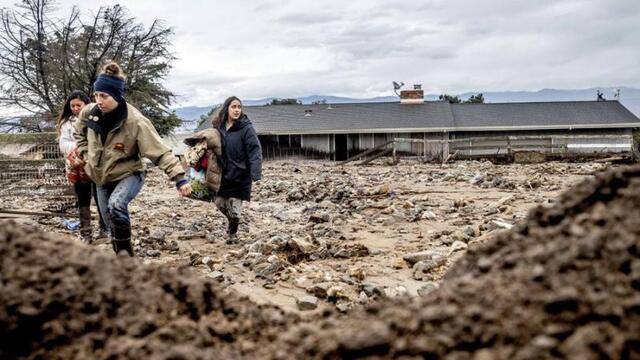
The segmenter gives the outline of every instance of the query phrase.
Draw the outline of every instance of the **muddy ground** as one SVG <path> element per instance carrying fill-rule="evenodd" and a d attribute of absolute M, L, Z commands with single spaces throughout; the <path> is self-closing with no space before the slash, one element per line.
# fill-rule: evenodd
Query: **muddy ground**
<path fill-rule="evenodd" d="M 299 161 L 273 161 L 265 163 L 263 180 L 255 185 L 253 201 L 245 205 L 239 245 L 225 245 L 226 221 L 213 204 L 178 197 L 174 186 L 156 169 L 150 169 L 144 189 L 131 205 L 136 252 L 142 262 L 174 268 L 189 264 L 205 278 L 211 278 L 261 304 L 273 304 L 291 312 L 319 313 L 327 307 L 345 311 L 355 306 L 369 304 L 385 297 L 425 295 L 438 287 L 446 270 L 472 246 L 486 242 L 489 238 L 521 221 L 532 207 L 539 205 L 550 206 L 562 190 L 594 174 L 606 165 L 591 163 L 560 163 L 495 165 L 489 162 L 471 161 L 440 165 L 405 162 L 392 166 L 382 163 L 366 167 L 352 166 L 338 167 L 329 162 Z M 33 219 L 22 217 L 18 221 L 37 224 L 44 229 L 74 239 L 75 235 L 64 227 L 60 218 Z M 40 210 L 50 203 L 34 202 L 26 196 L 4 199 L 22 209 Z M 102 239 L 93 247 L 108 253 L 112 250 Z"/>
<path fill-rule="evenodd" d="M 537 207 L 511 230 L 470 239 L 467 249 L 451 252 L 460 257 L 447 272 L 439 287 L 419 297 L 379 295 L 380 299 L 364 307 L 355 307 L 342 314 L 333 307 L 305 319 L 272 305 L 259 305 L 237 294 L 232 285 L 197 274 L 201 266 L 196 263 L 175 268 L 162 262 L 146 267 L 137 259 L 116 256 L 43 231 L 42 226 L 26 228 L 14 223 L 1 223 L 0 241 L 0 357 L 57 358 L 160 358 L 168 359 L 205 358 L 331 358 L 376 357 L 472 359 L 603 358 L 640 359 L 640 166 L 607 172 L 571 188 L 549 206 Z M 322 246 L 317 239 L 312 242 L 314 251 L 325 249 L 330 255 L 319 260 L 305 259 L 296 263 L 339 261 L 335 248 L 357 255 L 340 261 L 382 256 L 385 252 L 363 255 L 363 247 Z M 402 261 L 422 263 L 418 277 L 429 276 L 450 265 L 431 251 Z M 311 254 L 295 248 L 293 241 L 272 250 L 278 258 L 284 254 Z M 337 304 L 348 301 L 335 294 Z M 273 276 L 282 277 L 283 272 L 275 271 Z"/>

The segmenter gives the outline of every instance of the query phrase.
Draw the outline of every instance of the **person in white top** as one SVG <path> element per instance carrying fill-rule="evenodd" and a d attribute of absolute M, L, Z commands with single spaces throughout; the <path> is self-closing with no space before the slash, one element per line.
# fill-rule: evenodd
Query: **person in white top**
<path fill-rule="evenodd" d="M 73 135 L 74 131 L 74 127 L 77 117 L 85 106 L 90 103 L 90 99 L 84 92 L 76 90 L 71 93 L 66 100 L 62 111 L 57 120 L 56 129 L 60 150 L 64 156 L 66 167 L 65 171 L 68 179 L 73 183 L 77 200 L 77 204 L 80 221 L 80 233 L 82 241 L 88 244 L 92 243 L 91 215 L 90 207 L 92 195 L 97 206 L 95 185 L 86 174 L 80 162 L 75 161 L 77 156 L 76 147 L 76 142 Z M 106 226 L 102 218 L 100 211 L 98 210 L 100 218 L 100 229 L 103 234 L 106 234 Z"/>

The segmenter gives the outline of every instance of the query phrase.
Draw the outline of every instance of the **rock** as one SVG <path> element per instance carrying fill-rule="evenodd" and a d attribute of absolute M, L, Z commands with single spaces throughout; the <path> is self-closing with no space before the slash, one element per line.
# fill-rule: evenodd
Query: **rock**
<path fill-rule="evenodd" d="M 341 258 L 362 257 L 370 255 L 368 248 L 364 245 L 360 244 L 347 244 L 341 246 L 330 249 L 329 253 L 334 257 Z"/>
<path fill-rule="evenodd" d="M 303 239 L 299 238 L 294 238 L 288 241 L 289 248 L 290 246 L 293 251 L 296 251 L 303 254 L 308 254 L 312 253 L 315 249 L 315 246 L 311 243 Z"/>
<path fill-rule="evenodd" d="M 311 285 L 310 286 L 311 280 L 308 279 L 308 278 L 303 276 L 304 277 L 299 277 L 294 280 L 294 285 L 299 288 L 307 290 L 305 289 L 308 289 Z"/>
<path fill-rule="evenodd" d="M 330 201 L 326 200 L 322 200 L 318 205 L 319 207 L 331 210 L 335 210 L 337 207 L 337 205 Z"/>
<path fill-rule="evenodd" d="M 214 234 L 208 233 L 210 234 L 206 234 L 205 238 L 207 241 L 208 242 L 212 243 L 216 241 L 216 240 L 220 238 L 220 237 L 215 234 Z"/>
<path fill-rule="evenodd" d="M 538 335 L 533 339 L 531 343 L 535 346 L 539 348 L 546 349 L 551 349 L 556 347 L 559 341 L 555 338 L 551 337 L 547 335 Z"/>
<path fill-rule="evenodd" d="M 470 183 L 473 185 L 476 185 L 481 183 L 484 182 L 485 177 L 486 176 L 480 173 L 478 173 L 471 179 Z"/>
<path fill-rule="evenodd" d="M 432 251 L 429 250 L 425 251 L 414 253 L 407 254 L 403 256 L 403 260 L 407 262 L 412 265 L 418 262 L 431 259 L 435 256 L 439 256 L 439 253 Z"/>
<path fill-rule="evenodd" d="M 414 274 L 414 279 L 418 280 L 422 280 L 423 278 L 427 277 L 430 272 L 435 269 L 445 264 L 447 259 L 441 256 L 439 256 L 432 259 L 420 261 L 414 264 L 413 268 Z"/>
<path fill-rule="evenodd" d="M 390 298 L 396 297 L 397 295 L 396 289 L 386 288 L 385 287 L 384 292 L 385 297 Z"/>
<path fill-rule="evenodd" d="M 304 199 L 304 194 L 301 190 L 297 188 L 292 188 L 287 194 L 287 201 L 298 201 Z"/>
<path fill-rule="evenodd" d="M 178 241 L 173 240 L 172 241 L 161 246 L 162 249 L 165 250 L 172 252 L 178 252 L 179 250 L 179 246 L 177 242 Z"/>
<path fill-rule="evenodd" d="M 190 258 L 189 263 L 191 266 L 195 266 L 201 264 L 202 262 L 202 255 L 198 252 L 194 252 L 190 253 Z"/>
<path fill-rule="evenodd" d="M 318 304 L 318 298 L 317 298 L 313 296 L 303 296 L 296 299 L 296 303 L 297 305 L 299 310 L 304 311 L 313 310 L 317 308 Z"/>
<path fill-rule="evenodd" d="M 470 226 L 467 226 L 463 231 L 464 234 L 472 238 L 477 236 L 476 232 L 474 228 Z"/>
<path fill-rule="evenodd" d="M 266 262 L 261 263 L 256 265 L 253 270 L 257 278 L 258 277 L 268 279 L 277 273 L 283 270 L 285 266 L 281 261 L 277 261 L 272 263 Z"/>
<path fill-rule="evenodd" d="M 224 275 L 222 272 L 218 271 L 214 271 L 207 275 L 209 277 L 217 281 L 222 282 L 224 279 Z"/>
<path fill-rule="evenodd" d="M 405 267 L 405 261 L 401 258 L 396 258 L 393 263 L 392 266 L 394 269 L 401 269 Z"/>
<path fill-rule="evenodd" d="M 202 264 L 203 264 L 208 267 L 209 267 L 212 271 L 215 264 L 215 262 L 212 258 L 207 256 L 207 257 L 202 258 Z"/>
<path fill-rule="evenodd" d="M 389 343 L 394 340 L 394 336 L 388 325 L 382 321 L 369 321 L 362 324 L 362 328 L 356 331 L 343 332 L 339 340 L 340 347 L 344 354 L 353 354 L 352 357 L 358 357 L 354 354 L 376 354 L 380 353 L 374 350 L 384 349 L 390 347 Z"/>
<path fill-rule="evenodd" d="M 392 216 L 384 216 L 386 217 L 381 217 L 382 220 L 381 221 L 384 226 L 390 226 L 398 224 L 399 222 L 403 220 L 403 218 L 396 217 Z"/>
<path fill-rule="evenodd" d="M 378 186 L 370 191 L 370 195 L 381 195 L 390 193 L 391 189 L 390 185 L 386 184 L 384 184 L 379 186 Z"/>
<path fill-rule="evenodd" d="M 147 250 L 146 251 L 146 256 L 151 257 L 160 257 L 161 253 L 159 250 L 149 249 Z"/>
<path fill-rule="evenodd" d="M 478 267 L 482 272 L 486 272 L 489 271 L 493 263 L 490 258 L 485 257 L 481 257 L 478 261 Z"/>
<path fill-rule="evenodd" d="M 365 292 L 363 291 L 361 291 L 358 296 L 357 301 L 360 304 L 365 304 L 368 302 L 369 298 Z"/>
<path fill-rule="evenodd" d="M 164 242 L 167 234 L 164 230 L 156 230 L 152 232 L 148 235 L 149 240 L 160 243 Z"/>
<path fill-rule="evenodd" d="M 321 282 L 323 283 L 318 283 L 311 286 L 306 289 L 307 291 L 308 292 L 318 298 L 324 299 L 327 298 L 329 289 L 332 285 L 332 283 L 328 282 Z"/>
<path fill-rule="evenodd" d="M 366 271 L 361 267 L 355 267 L 357 268 L 353 268 L 349 269 L 348 274 L 351 277 L 360 281 L 362 281 L 365 279 L 366 275 Z"/>
<path fill-rule="evenodd" d="M 492 220 L 492 222 L 491 223 L 499 228 L 506 229 L 511 229 L 514 225 L 511 224 L 500 220 Z"/>
<path fill-rule="evenodd" d="M 274 217 L 279 220 L 285 222 L 283 221 L 287 221 L 290 217 L 289 213 L 287 211 L 283 210 L 282 210 L 272 215 Z"/>
<path fill-rule="evenodd" d="M 441 243 L 445 245 L 451 245 L 453 244 L 455 240 L 451 237 L 449 236 L 445 236 L 440 239 Z"/>
<path fill-rule="evenodd" d="M 348 298 L 344 292 L 344 289 L 340 286 L 336 285 L 332 285 L 327 291 L 327 299 L 332 302 L 335 302 L 339 300 L 348 300 Z"/>
<path fill-rule="evenodd" d="M 459 241 L 454 241 L 454 242 L 451 246 L 451 251 L 467 250 L 468 246 L 466 243 Z"/>
<path fill-rule="evenodd" d="M 498 208 L 494 206 L 491 206 L 487 208 L 485 212 L 485 215 L 490 215 L 497 214 L 499 212 Z"/>
<path fill-rule="evenodd" d="M 407 294 L 407 290 L 406 287 L 402 286 L 403 285 L 399 285 L 395 288 L 398 297 L 399 296 L 403 296 Z"/>
<path fill-rule="evenodd" d="M 432 282 L 427 282 L 426 284 L 417 290 L 418 295 L 422 297 L 426 296 L 427 295 L 434 290 L 438 288 L 438 286 L 436 283 Z"/>
<path fill-rule="evenodd" d="M 350 285 L 355 285 L 358 283 L 354 279 L 347 275 L 343 275 L 340 279 L 341 282 Z"/>
<path fill-rule="evenodd" d="M 362 284 L 360 290 L 365 293 L 368 297 L 372 297 L 377 296 L 382 297 L 385 295 L 384 291 L 384 287 L 381 287 L 377 285 L 371 284 Z"/>
<path fill-rule="evenodd" d="M 336 306 L 337 310 L 343 313 L 347 312 L 348 311 L 350 307 L 348 303 L 346 302 L 339 302 L 341 303 L 337 303 Z"/>
<path fill-rule="evenodd" d="M 310 216 L 308 221 L 314 223 L 325 223 L 330 221 L 330 215 L 326 212 L 316 212 Z"/>
<path fill-rule="evenodd" d="M 258 240 L 248 246 L 248 252 L 251 253 L 260 253 L 266 255 L 271 253 L 273 249 L 273 248 L 262 241 Z"/>
<path fill-rule="evenodd" d="M 276 251 L 282 251 L 286 246 L 288 242 L 283 236 L 278 235 L 274 235 L 268 240 L 267 245 L 268 245 Z"/>
<path fill-rule="evenodd" d="M 453 241 L 460 241 L 466 243 L 468 243 L 471 239 L 472 238 L 465 233 L 461 231 L 455 231 L 451 236 Z"/>
<path fill-rule="evenodd" d="M 258 253 L 249 253 L 244 256 L 244 257 L 242 262 L 243 266 L 246 266 L 252 269 L 257 265 L 261 263 L 265 263 L 266 262 L 266 258 L 267 257 L 262 254 Z M 228 254 L 224 256 L 226 257 L 225 262 L 231 261 L 230 260 L 229 254 Z"/>
<path fill-rule="evenodd" d="M 436 220 L 436 216 L 434 212 L 430 211 L 424 211 L 421 216 L 421 219 L 426 220 Z"/>

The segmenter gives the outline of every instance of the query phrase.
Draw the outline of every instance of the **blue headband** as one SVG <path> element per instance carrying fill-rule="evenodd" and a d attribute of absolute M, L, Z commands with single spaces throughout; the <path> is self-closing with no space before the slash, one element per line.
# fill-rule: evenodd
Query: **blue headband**
<path fill-rule="evenodd" d="M 113 97 L 116 101 L 121 102 L 124 98 L 124 90 L 125 84 L 123 79 L 122 79 L 104 74 L 100 74 L 94 83 L 93 88 L 94 92 L 97 91 L 106 93 Z"/>

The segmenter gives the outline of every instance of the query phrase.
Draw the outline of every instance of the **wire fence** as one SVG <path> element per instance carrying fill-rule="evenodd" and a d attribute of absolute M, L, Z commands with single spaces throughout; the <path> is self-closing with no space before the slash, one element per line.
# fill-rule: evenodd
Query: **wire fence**
<path fill-rule="evenodd" d="M 75 205 L 75 198 L 71 185 L 67 180 L 65 174 L 65 163 L 54 134 L 49 133 L 31 134 L 0 134 L 0 197 L 2 201 L 1 208 L 19 208 L 25 205 L 20 203 L 20 199 L 37 200 L 46 210 L 55 211 L 63 211 Z"/>

